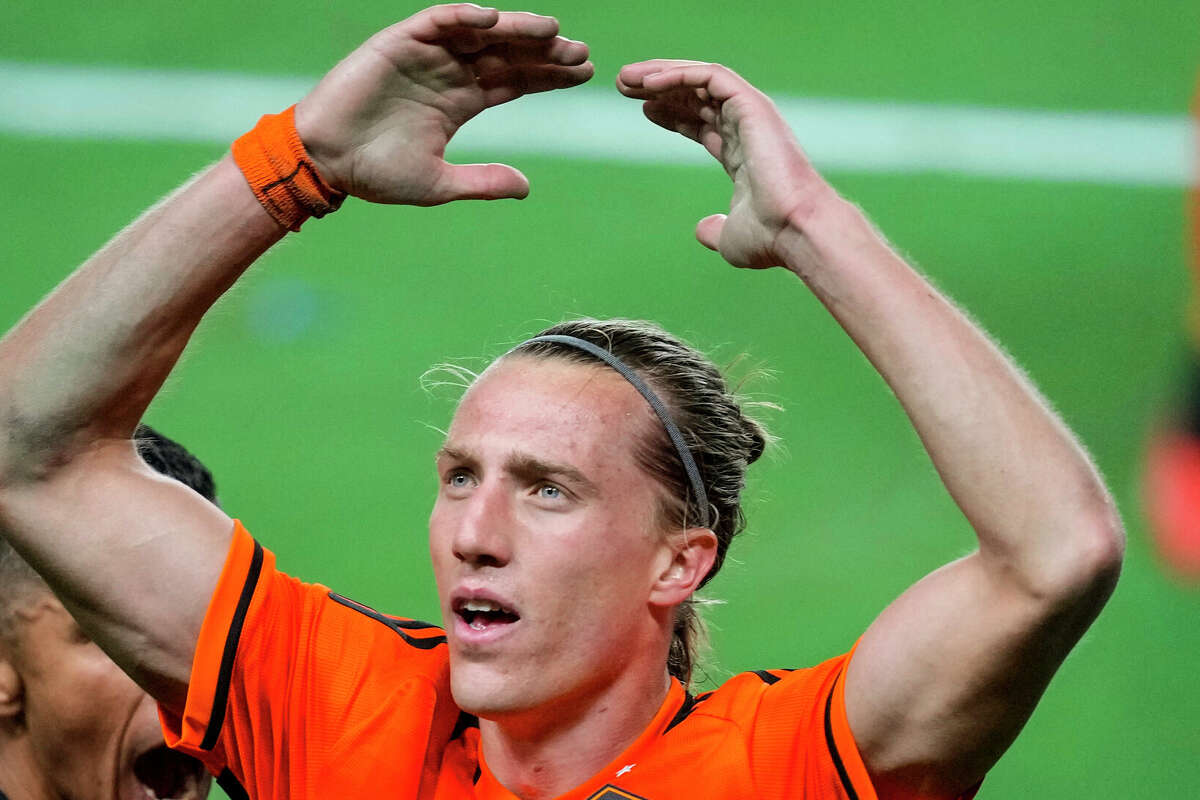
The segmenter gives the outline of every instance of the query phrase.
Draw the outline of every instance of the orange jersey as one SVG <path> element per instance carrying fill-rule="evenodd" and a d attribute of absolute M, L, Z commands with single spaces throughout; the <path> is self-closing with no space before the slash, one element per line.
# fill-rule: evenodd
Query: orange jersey
<path fill-rule="evenodd" d="M 202 760 L 232 797 L 326 800 L 331 797 L 516 800 L 490 773 L 480 755 L 478 722 L 455 706 L 450 692 L 447 647 L 443 630 L 430 624 L 382 615 L 315 584 L 306 584 L 276 571 L 274 558 L 237 523 L 231 549 L 201 631 L 183 714 L 160 710 L 167 743 Z M 625 751 L 581 786 L 561 796 L 565 800 L 663 800 L 673 798 L 872 800 L 876 797 L 846 722 L 842 689 L 848 654 L 809 669 L 748 672 L 735 676 L 715 691 L 692 696 L 676 681 L 650 725 Z"/>

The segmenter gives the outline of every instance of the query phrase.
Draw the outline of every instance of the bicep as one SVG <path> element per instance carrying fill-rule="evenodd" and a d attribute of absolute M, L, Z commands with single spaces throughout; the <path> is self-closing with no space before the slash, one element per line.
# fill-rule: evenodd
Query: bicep
<path fill-rule="evenodd" d="M 186 690 L 195 644 L 211 595 L 222 568 L 232 532 L 232 520 L 211 503 L 182 484 L 159 475 L 142 462 L 130 441 L 115 440 L 99 443 L 44 478 L 4 489 L 2 526 L 9 541 L 45 579 L 86 631 L 114 660 L 157 699 L 168 704 L 180 704 Z"/>
<path fill-rule="evenodd" d="M 990 569 L 977 552 L 931 573 L 895 600 L 866 630 L 848 667 L 845 692 L 847 717 L 868 769 L 884 791 L 889 784 L 909 790 L 919 787 L 924 795 L 955 797 L 978 782 L 1015 739 L 1060 664 L 1098 611 L 1103 599 L 1036 597 Z"/>

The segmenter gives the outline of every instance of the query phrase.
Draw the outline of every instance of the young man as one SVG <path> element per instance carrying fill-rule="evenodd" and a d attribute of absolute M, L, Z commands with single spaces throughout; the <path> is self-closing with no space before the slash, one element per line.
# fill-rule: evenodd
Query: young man
<path fill-rule="evenodd" d="M 151 797 L 202 800 L 208 795 L 211 779 L 200 761 L 166 748 L 154 702 L 85 635 L 43 580 L 0 538 L 0 800 L 146 800 Z M 141 456 L 154 470 L 187 486 L 208 501 L 216 504 L 215 487 L 210 472 L 181 445 L 142 425 L 135 434 Z"/>
<path fill-rule="evenodd" d="M 291 112 L 263 119 L 224 160 L 144 216 L 97 254 L 0 343 L 0 513 L 14 543 L 48 579 L 91 636 L 159 700 L 170 740 L 237 779 L 250 797 L 871 798 L 967 796 L 1017 735 L 1057 667 L 1106 601 L 1119 571 L 1124 536 L 1109 496 L 1084 452 L 1020 373 L 970 321 L 894 254 L 866 220 L 815 172 L 769 99 L 723 66 L 654 60 L 622 68 L 616 83 L 655 122 L 699 141 L 734 181 L 731 213 L 702 219 L 696 237 L 737 267 L 787 267 L 818 296 L 890 384 L 979 540 L 979 550 L 930 574 L 884 610 L 849 653 L 807 670 L 749 672 L 698 698 L 686 694 L 691 593 L 714 573 L 739 527 L 742 475 L 764 444 L 707 359 L 651 325 L 587 321 L 554 329 L 497 360 L 465 394 L 437 459 L 441 485 L 430 521 L 430 548 L 446 628 L 384 615 L 276 571 L 273 557 L 222 512 L 151 476 L 134 456 L 127 438 L 207 309 L 259 255 L 306 218 L 332 212 L 348 193 L 376 202 L 417 204 L 525 196 L 526 179 L 506 165 L 451 166 L 441 159 L 448 139 L 475 114 L 528 92 L 570 87 L 591 77 L 585 45 L 558 36 L 554 19 L 459 4 L 428 9 L 381 32 L 345 59 Z"/>

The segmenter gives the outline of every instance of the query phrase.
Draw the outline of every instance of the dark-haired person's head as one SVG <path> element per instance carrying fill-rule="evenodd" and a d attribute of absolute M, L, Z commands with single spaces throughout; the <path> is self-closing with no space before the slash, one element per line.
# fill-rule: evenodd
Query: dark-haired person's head
<path fill-rule="evenodd" d="M 634 321 L 581 319 L 560 323 L 536 336 L 570 338 L 525 342 L 498 359 L 474 381 L 463 396 L 437 461 L 441 485 L 430 523 L 431 551 L 449 639 L 454 697 L 463 708 L 490 718 L 520 714 L 555 698 L 596 696 L 599 684 L 660 671 L 689 682 L 701 627 L 692 594 L 719 571 L 731 541 L 744 527 L 741 499 L 747 467 L 763 453 L 769 436 L 744 410 L 712 360 L 654 324 Z M 621 368 L 631 372 L 658 399 L 684 447 L 674 441 L 667 424 Z M 579 343 L 583 341 L 613 356 L 624 367 L 616 368 Z M 688 473 L 685 456 L 695 462 L 696 481 Z"/>
<path fill-rule="evenodd" d="M 207 797 L 211 779 L 198 761 L 165 748 L 154 701 L 91 642 L 38 574 L 0 537 L 0 792 L 12 800 L 149 800 L 156 797 L 195 800 Z M 217 499 L 213 477 L 203 464 L 183 447 L 144 424 L 134 433 L 139 453 L 149 466 L 166 476 L 182 482 L 216 505 Z"/>

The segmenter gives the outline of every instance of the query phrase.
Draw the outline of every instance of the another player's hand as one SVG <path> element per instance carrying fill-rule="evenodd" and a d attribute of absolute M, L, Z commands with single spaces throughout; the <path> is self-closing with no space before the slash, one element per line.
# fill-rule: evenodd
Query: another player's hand
<path fill-rule="evenodd" d="M 650 121 L 701 143 L 723 166 L 735 184 L 729 214 L 717 214 L 702 219 L 695 230 L 698 240 L 737 267 L 763 268 L 782 264 L 776 239 L 790 225 L 796 228 L 811 204 L 832 190 L 816 173 L 772 101 L 729 68 L 716 64 L 675 60 L 652 60 L 624 66 L 617 77 L 617 88 L 626 96 L 644 100 L 643 111 Z"/>
<path fill-rule="evenodd" d="M 522 198 L 528 193 L 528 180 L 507 164 L 451 165 L 444 160 L 445 145 L 462 125 L 485 109 L 530 93 L 574 86 L 589 80 L 593 72 L 586 45 L 559 36 L 555 18 L 526 13 L 504 12 L 464 3 L 431 7 L 377 33 L 343 60 L 296 107 L 296 127 L 321 174 L 332 187 L 373 202 L 433 205 L 459 199 Z"/>

